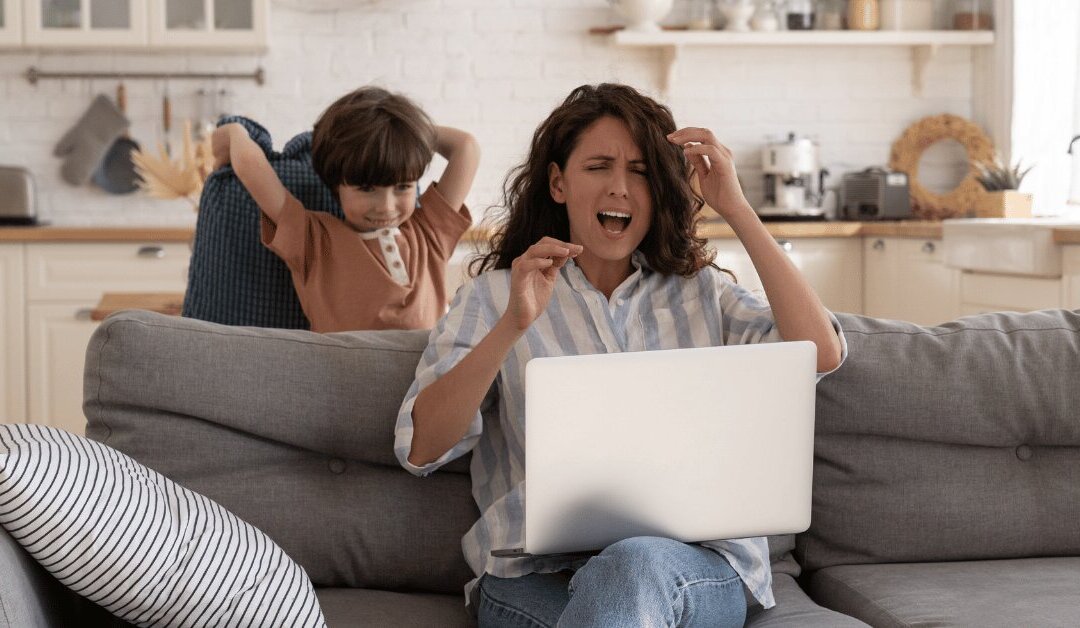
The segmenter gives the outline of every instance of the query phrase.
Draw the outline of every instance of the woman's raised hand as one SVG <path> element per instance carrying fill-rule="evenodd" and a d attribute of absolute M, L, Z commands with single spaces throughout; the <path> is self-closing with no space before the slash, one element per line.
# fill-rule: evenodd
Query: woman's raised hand
<path fill-rule="evenodd" d="M 569 260 L 582 252 L 583 246 L 565 242 L 549 237 L 544 237 L 511 263 L 511 291 L 508 305 L 505 315 L 517 330 L 524 331 L 535 321 L 546 308 L 551 298 L 559 269 Z"/>
<path fill-rule="evenodd" d="M 750 208 L 738 180 L 732 152 L 717 140 L 711 130 L 702 128 L 686 127 L 667 135 L 669 141 L 682 147 L 684 153 L 692 165 L 697 176 L 702 196 L 708 205 L 722 216 L 726 218 L 733 212 Z"/>

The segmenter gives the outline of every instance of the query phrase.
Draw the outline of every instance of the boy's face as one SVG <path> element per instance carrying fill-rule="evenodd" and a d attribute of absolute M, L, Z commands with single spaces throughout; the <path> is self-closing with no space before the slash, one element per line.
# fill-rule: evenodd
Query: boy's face
<path fill-rule="evenodd" d="M 389 186 L 353 185 L 341 183 L 338 187 L 338 193 L 347 225 L 358 231 L 374 231 L 382 228 L 397 227 L 409 218 L 415 210 L 416 200 L 416 181 L 411 181 Z"/>

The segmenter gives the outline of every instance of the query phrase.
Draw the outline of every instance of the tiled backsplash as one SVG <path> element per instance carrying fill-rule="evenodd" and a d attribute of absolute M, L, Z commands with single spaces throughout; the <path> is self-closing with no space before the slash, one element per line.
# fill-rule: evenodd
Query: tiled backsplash
<path fill-rule="evenodd" d="M 289 137 L 306 129 L 334 98 L 361 84 L 374 83 L 414 97 L 438 123 L 465 128 L 478 138 L 484 151 L 480 172 L 469 201 L 475 216 L 497 201 L 505 173 L 521 159 L 536 125 L 575 85 L 622 80 L 658 96 L 663 64 L 661 52 L 610 46 L 604 37 L 587 34 L 588 28 L 617 21 L 603 0 L 378 0 L 337 12 L 304 13 L 272 5 L 270 46 L 265 55 L 24 53 L 0 51 L 0 164 L 24 164 L 36 174 L 40 214 L 57 224 L 101 225 L 194 224 L 194 215 L 185 201 L 156 201 L 140 195 L 111 196 L 92 187 L 74 188 L 61 182 L 51 148 L 97 93 L 113 94 L 116 81 L 45 80 L 32 87 L 21 75 L 31 65 L 47 70 L 188 71 L 248 71 L 262 65 L 268 78 L 264 86 L 241 81 L 218 84 L 177 80 L 167 85 L 176 119 L 199 116 L 198 89 L 225 88 L 227 110 L 260 120 L 272 133 L 279 149 Z M 761 197 L 759 149 L 767 136 L 781 137 L 791 130 L 815 136 L 835 182 L 839 173 L 886 162 L 891 142 L 916 118 L 946 112 L 971 117 L 973 105 L 971 48 L 943 47 L 928 68 L 922 97 L 913 95 L 910 48 L 884 47 L 707 47 L 684 49 L 668 100 L 679 124 L 711 127 L 734 152 L 751 202 Z M 160 138 L 162 82 L 134 80 L 126 85 L 133 138 L 151 147 Z"/>

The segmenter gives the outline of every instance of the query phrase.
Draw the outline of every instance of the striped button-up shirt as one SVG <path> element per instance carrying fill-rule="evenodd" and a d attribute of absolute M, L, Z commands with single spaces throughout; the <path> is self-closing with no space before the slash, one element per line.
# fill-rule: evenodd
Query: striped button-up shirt
<path fill-rule="evenodd" d="M 437 460 L 420 468 L 408 462 L 413 431 L 412 410 L 418 392 L 454 367 L 487 335 L 505 311 L 510 295 L 510 270 L 491 271 L 480 275 L 460 288 L 448 312 L 437 324 L 418 365 L 416 377 L 399 412 L 395 434 L 395 454 L 402 465 L 415 475 L 425 475 L 471 450 L 472 491 L 482 516 L 462 540 L 465 558 L 478 577 L 465 586 L 467 599 L 482 573 L 504 578 L 580 567 L 589 557 L 562 556 L 493 557 L 490 550 L 524 547 L 525 471 L 525 366 L 531 358 L 756 343 L 781 341 L 769 304 L 711 266 L 688 278 L 651 271 L 640 252 L 632 256 L 633 272 L 612 294 L 610 299 L 593 286 L 571 259 L 560 270 L 549 305 L 512 348 L 498 372 L 499 418 L 486 421 L 478 411 L 462 440 Z M 749 591 L 766 609 L 774 606 L 767 539 L 761 537 L 710 541 L 701 544 L 723 555 L 740 576 Z M 836 319 L 830 315 L 846 357 L 846 342 Z"/>

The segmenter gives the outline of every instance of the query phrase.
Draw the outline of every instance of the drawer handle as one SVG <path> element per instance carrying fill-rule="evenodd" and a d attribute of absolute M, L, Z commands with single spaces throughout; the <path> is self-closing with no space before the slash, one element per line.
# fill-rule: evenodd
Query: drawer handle
<path fill-rule="evenodd" d="M 74 316 L 75 320 L 84 321 L 88 321 L 92 320 L 92 314 L 95 308 L 80 308 L 75 312 Z"/>
<path fill-rule="evenodd" d="M 872 248 L 875 250 L 880 251 L 885 249 L 885 243 L 882 239 L 878 239 L 873 243 Z"/>
<path fill-rule="evenodd" d="M 161 259 L 165 257 L 165 251 L 164 247 L 155 245 L 143 246 L 138 249 L 137 256 L 143 258 L 148 258 Z"/>
<path fill-rule="evenodd" d="M 794 247 L 793 243 L 790 240 L 782 239 L 777 241 L 778 245 L 786 252 L 791 252 Z"/>
<path fill-rule="evenodd" d="M 936 248 L 935 244 L 932 242 L 925 242 L 922 248 L 922 252 L 927 254 L 931 254 L 935 252 Z"/>

